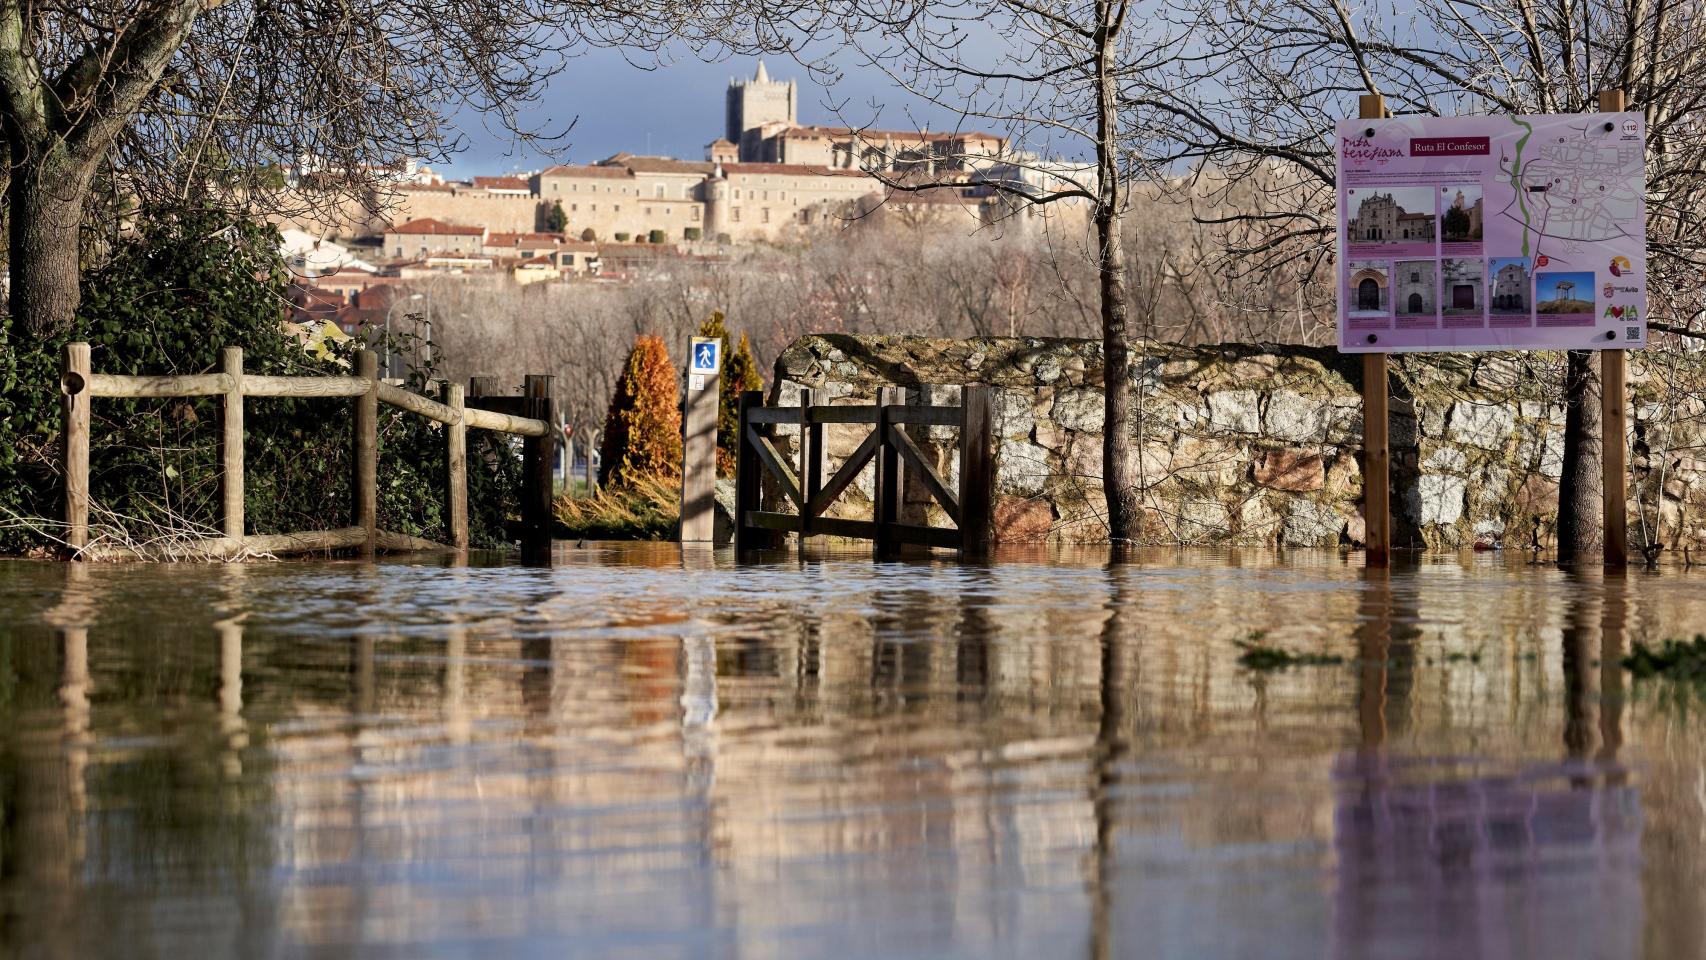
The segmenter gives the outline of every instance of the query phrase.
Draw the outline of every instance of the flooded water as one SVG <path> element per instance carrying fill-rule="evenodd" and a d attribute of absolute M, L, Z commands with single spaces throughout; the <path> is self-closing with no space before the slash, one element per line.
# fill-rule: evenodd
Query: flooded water
<path fill-rule="evenodd" d="M 874 564 L 856 553 L 737 568 L 726 557 L 660 545 L 562 546 L 557 569 L 337 563 L 230 566 L 80 566 L 0 561 L 0 955 L 31 957 L 988 957 L 1676 957 L 1706 952 L 1706 700 L 1670 686 L 1630 682 L 1615 663 L 1628 644 L 1706 630 L 1706 577 L 1677 570 L 1609 579 L 1486 557 L 1429 559 L 1376 574 L 1333 554 L 1157 553 L 1117 566 L 1095 553 L 1013 555 L 994 565 Z M 1256 673 L 1239 665 L 1237 641 L 1259 633 L 1266 644 L 1345 658 L 1341 664 Z"/>

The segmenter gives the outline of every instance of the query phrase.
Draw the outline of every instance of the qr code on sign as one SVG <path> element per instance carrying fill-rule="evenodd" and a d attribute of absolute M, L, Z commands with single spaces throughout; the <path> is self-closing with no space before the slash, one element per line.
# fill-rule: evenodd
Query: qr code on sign
<path fill-rule="evenodd" d="M 1625 340 L 1629 341 L 1638 341 L 1640 338 L 1640 326 L 1626 326 Z"/>

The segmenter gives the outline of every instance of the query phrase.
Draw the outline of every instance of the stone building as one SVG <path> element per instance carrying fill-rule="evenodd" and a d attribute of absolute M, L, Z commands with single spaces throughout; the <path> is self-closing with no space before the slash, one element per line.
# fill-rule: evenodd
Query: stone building
<path fill-rule="evenodd" d="M 1390 286 L 1388 274 L 1383 263 L 1353 264 L 1348 283 L 1347 295 L 1351 310 L 1361 312 L 1388 312 L 1390 305 Z"/>
<path fill-rule="evenodd" d="M 761 129 L 767 126 L 791 127 L 797 124 L 797 89 L 795 81 L 772 81 L 761 59 L 751 80 L 731 78 L 726 95 L 726 115 L 725 138 L 740 148 L 740 160 L 757 160 L 756 151 Z"/>
<path fill-rule="evenodd" d="M 384 234 L 383 247 L 385 255 L 396 258 L 411 257 L 425 257 L 438 254 L 483 254 L 488 231 L 485 226 L 465 226 L 428 218 L 409 221 L 387 228 Z"/>
<path fill-rule="evenodd" d="M 1507 261 L 1497 268 L 1492 283 L 1491 306 L 1492 312 L 1509 313 L 1527 313 L 1531 305 L 1531 277 L 1526 263 L 1522 261 Z"/>
<path fill-rule="evenodd" d="M 1396 313 L 1400 316 L 1418 317 L 1437 315 L 1437 294 L 1434 261 L 1401 261 L 1395 265 L 1393 282 Z"/>
<path fill-rule="evenodd" d="M 1434 215 L 1430 212 L 1410 212 L 1397 202 L 1391 193 L 1376 193 L 1362 198 L 1351 221 L 1350 240 L 1357 243 L 1431 242 L 1434 238 Z"/>
<path fill-rule="evenodd" d="M 1446 258 L 1441 265 L 1441 286 L 1443 307 L 1447 314 L 1476 315 L 1482 313 L 1485 306 L 1484 285 L 1485 273 L 1483 261 L 1478 258 Z"/>
<path fill-rule="evenodd" d="M 1463 221 L 1466 225 L 1461 235 L 1448 231 L 1442 231 L 1447 241 L 1479 241 L 1483 235 L 1483 198 L 1478 195 L 1471 202 L 1460 188 L 1454 196 L 1451 206 L 1448 210 L 1448 216 L 1455 212 L 1462 214 Z"/>

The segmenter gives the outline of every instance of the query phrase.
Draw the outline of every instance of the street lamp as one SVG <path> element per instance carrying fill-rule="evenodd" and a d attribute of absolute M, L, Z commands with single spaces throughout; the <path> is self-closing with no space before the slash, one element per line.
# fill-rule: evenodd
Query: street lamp
<path fill-rule="evenodd" d="M 396 306 L 402 302 L 422 299 L 422 294 L 417 293 L 401 298 L 393 298 L 387 310 L 384 327 L 385 353 L 384 363 L 385 377 L 389 379 L 395 379 L 394 362 L 391 335 L 391 322 L 392 314 Z"/>

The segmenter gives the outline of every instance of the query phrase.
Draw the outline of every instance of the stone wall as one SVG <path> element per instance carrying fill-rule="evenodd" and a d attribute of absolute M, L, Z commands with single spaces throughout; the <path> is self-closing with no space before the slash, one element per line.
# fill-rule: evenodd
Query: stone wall
<path fill-rule="evenodd" d="M 1328 348 L 1232 344 L 1198 347 L 1140 341 L 1134 344 L 1135 440 L 1140 465 L 1143 537 L 1147 542 L 1331 547 L 1361 543 L 1360 360 Z M 777 359 L 772 401 L 793 406 L 803 385 L 838 403 L 868 403 L 878 386 L 902 384 L 946 404 L 958 403 L 958 384 L 984 382 L 997 388 L 998 535 L 1003 541 L 1105 540 L 1105 500 L 1100 490 L 1103 407 L 1099 342 L 1032 338 L 960 340 L 839 335 L 801 337 Z M 1551 547 L 1563 450 L 1564 409 L 1557 387 L 1561 358 L 1554 354 L 1457 354 L 1394 356 L 1392 390 L 1393 540 L 1402 547 Z M 1706 539 L 1706 364 L 1697 355 L 1658 351 L 1631 354 L 1631 547 L 1678 550 Z M 947 476 L 953 472 L 953 429 L 931 428 L 920 436 Z M 830 467 L 848 455 L 869 427 L 829 427 Z M 872 474 L 868 468 L 834 515 L 868 516 Z M 908 493 L 915 518 L 929 515 L 921 489 Z M 783 429 L 782 445 L 792 454 L 792 430 Z"/>

